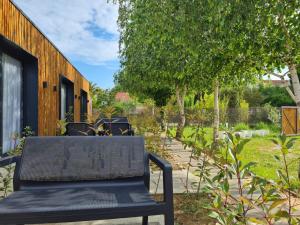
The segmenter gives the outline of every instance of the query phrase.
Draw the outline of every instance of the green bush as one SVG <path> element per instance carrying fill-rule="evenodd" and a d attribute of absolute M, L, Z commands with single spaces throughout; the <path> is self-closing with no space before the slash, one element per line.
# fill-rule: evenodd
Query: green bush
<path fill-rule="evenodd" d="M 280 133 L 280 128 L 277 124 L 271 123 L 270 124 L 262 122 L 257 123 L 254 127 L 254 129 L 259 130 L 268 130 L 272 133 Z"/>
<path fill-rule="evenodd" d="M 260 122 L 256 124 L 254 128 L 257 130 L 270 130 L 269 126 L 270 128 L 270 125 L 263 122 Z"/>
<path fill-rule="evenodd" d="M 235 125 L 234 129 L 235 131 L 248 130 L 250 129 L 248 125 L 244 123 L 239 123 Z"/>

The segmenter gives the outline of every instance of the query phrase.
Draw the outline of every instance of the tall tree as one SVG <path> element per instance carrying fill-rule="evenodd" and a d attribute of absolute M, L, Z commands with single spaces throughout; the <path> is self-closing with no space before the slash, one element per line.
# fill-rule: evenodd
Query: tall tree
<path fill-rule="evenodd" d="M 129 91 L 142 94 L 146 91 L 150 89 L 156 90 L 169 89 L 176 94 L 177 103 L 179 108 L 180 119 L 177 128 L 176 137 L 180 138 L 185 124 L 184 97 L 188 91 L 197 88 L 199 89 L 207 86 L 208 77 L 203 76 L 199 59 L 199 54 L 195 54 L 194 47 L 192 40 L 195 36 L 191 22 L 193 19 L 193 5 L 188 1 L 184 2 L 172 0 L 157 1 L 129 0 L 119 0 L 120 11 L 119 22 L 121 30 L 120 48 L 121 62 L 121 71 L 116 77 L 117 81 L 122 85 L 127 87 Z"/>
<path fill-rule="evenodd" d="M 291 86 L 287 86 L 286 89 L 298 107 L 300 104 L 300 86 L 297 67 L 299 67 L 300 61 L 300 0 L 265 0 L 263 1 L 253 1 L 251 5 L 248 5 L 248 10 L 244 15 L 243 26 L 247 40 L 246 44 L 248 53 L 256 57 L 252 57 L 253 62 L 259 69 L 259 67 L 267 73 L 278 77 L 282 79 L 287 75 L 291 82 Z M 286 73 L 282 73 L 283 69 L 288 71 Z M 245 2 L 238 3 L 243 6 Z"/>

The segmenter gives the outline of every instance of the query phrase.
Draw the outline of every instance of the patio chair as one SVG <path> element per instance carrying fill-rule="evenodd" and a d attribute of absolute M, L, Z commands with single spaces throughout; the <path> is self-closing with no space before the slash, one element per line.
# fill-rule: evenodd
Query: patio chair
<path fill-rule="evenodd" d="M 96 129 L 101 126 L 103 127 L 103 130 L 98 132 L 98 135 L 101 136 L 105 136 L 109 135 L 116 136 L 134 136 L 134 131 L 131 126 L 131 125 L 128 121 L 127 117 L 114 117 L 110 119 L 108 118 L 103 118 L 96 122 L 95 125 L 95 129 Z"/>
<path fill-rule="evenodd" d="M 71 136 L 95 136 L 96 134 L 96 133 L 93 126 L 91 124 L 83 122 L 71 122 L 66 125 L 66 135 Z"/>
<path fill-rule="evenodd" d="M 95 122 L 94 127 L 97 128 L 104 123 L 113 122 L 118 122 L 129 123 L 128 118 L 126 117 L 112 117 L 111 119 L 107 118 L 100 118 Z"/>
<path fill-rule="evenodd" d="M 107 135 L 118 136 L 134 136 L 134 132 L 132 129 L 130 124 L 126 122 L 105 122 L 102 124 L 103 130 L 103 131 L 99 133 L 100 137 L 102 134 L 103 136 Z"/>
<path fill-rule="evenodd" d="M 9 157 L 0 159 L 0 166 L 6 166 L 12 163 L 16 164 L 13 181 L 14 185 L 14 192 L 6 198 L 0 201 L 0 225 L 57 223 L 133 217 L 143 217 L 143 225 L 148 224 L 148 216 L 163 214 L 165 219 L 165 225 L 174 225 L 173 202 L 172 171 L 171 165 L 154 154 L 145 152 L 144 147 L 144 141 L 142 137 L 109 137 L 63 136 L 61 137 L 31 137 L 26 139 L 24 149 L 21 157 Z M 149 193 L 150 174 L 149 169 L 149 159 L 163 170 L 163 181 L 164 199 L 161 203 L 153 200 Z"/>

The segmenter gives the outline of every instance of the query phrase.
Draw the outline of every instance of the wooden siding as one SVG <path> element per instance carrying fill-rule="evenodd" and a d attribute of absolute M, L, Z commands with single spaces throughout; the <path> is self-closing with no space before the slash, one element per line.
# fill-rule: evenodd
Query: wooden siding
<path fill-rule="evenodd" d="M 80 90 L 82 89 L 89 93 L 89 83 L 68 61 L 57 49 L 22 13 L 10 0 L 0 0 L 0 34 L 20 47 L 38 59 L 38 135 L 55 135 L 56 129 L 56 123 L 59 117 L 59 81 L 60 75 L 63 75 L 74 83 L 74 95 L 80 96 Z M 75 121 L 80 121 L 80 102 L 79 98 L 74 99 L 74 117 Z M 48 81 L 48 88 L 43 88 L 43 81 Z M 53 91 L 53 86 L 57 86 L 57 92 Z"/>

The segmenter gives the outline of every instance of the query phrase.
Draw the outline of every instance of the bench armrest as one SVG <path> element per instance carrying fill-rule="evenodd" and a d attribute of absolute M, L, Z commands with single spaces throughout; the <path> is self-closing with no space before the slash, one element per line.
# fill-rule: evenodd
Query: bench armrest
<path fill-rule="evenodd" d="M 4 167 L 14 163 L 18 163 L 17 162 L 20 157 L 21 156 L 7 156 L 9 157 L 0 158 L 0 167 Z"/>
<path fill-rule="evenodd" d="M 172 171 L 172 167 L 170 163 L 156 155 L 157 154 L 149 153 L 149 159 L 157 165 L 163 172 L 163 187 L 164 197 L 164 201 L 169 203 L 173 202 L 173 190 Z"/>

